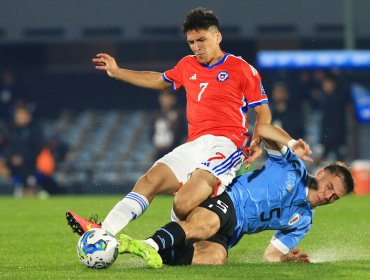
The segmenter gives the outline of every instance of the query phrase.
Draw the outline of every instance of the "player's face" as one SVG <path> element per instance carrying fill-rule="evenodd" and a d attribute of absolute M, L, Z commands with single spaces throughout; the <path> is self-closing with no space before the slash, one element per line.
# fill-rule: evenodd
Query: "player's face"
<path fill-rule="evenodd" d="M 214 27 L 210 27 L 209 29 L 205 30 L 204 29 L 198 30 L 191 30 L 186 33 L 187 41 L 191 49 L 200 63 L 211 65 L 218 62 L 223 56 L 223 54 L 220 48 L 220 44 L 222 37 L 220 32 Z"/>
<path fill-rule="evenodd" d="M 317 189 L 311 188 L 308 191 L 308 199 L 312 207 L 315 207 L 328 204 L 334 202 L 345 195 L 346 195 L 346 192 L 343 181 L 340 177 L 329 172 L 324 170 L 320 170 L 316 176 L 317 184 Z"/>

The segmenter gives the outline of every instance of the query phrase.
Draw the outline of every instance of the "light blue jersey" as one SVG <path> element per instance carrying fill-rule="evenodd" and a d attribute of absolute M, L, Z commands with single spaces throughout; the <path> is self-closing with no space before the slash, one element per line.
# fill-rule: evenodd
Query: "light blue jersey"
<path fill-rule="evenodd" d="M 307 199 L 308 186 L 312 178 L 308 173 L 302 161 L 291 151 L 286 146 L 280 151 L 276 151 L 268 150 L 269 154 L 269 158 L 261 169 L 242 175 L 236 179 L 228 190 L 228 193 L 234 205 L 236 213 L 236 227 L 233 236 L 229 242 L 228 246 L 230 248 L 237 244 L 244 234 L 251 234 L 266 230 L 277 230 L 271 241 L 274 246 L 284 254 L 295 247 L 306 234 L 310 228 L 312 223 L 313 211 L 310 206 Z"/>

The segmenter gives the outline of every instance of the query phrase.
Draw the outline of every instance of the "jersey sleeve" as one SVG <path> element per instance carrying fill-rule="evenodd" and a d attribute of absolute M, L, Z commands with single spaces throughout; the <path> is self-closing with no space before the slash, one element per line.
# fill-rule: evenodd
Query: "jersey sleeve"
<path fill-rule="evenodd" d="M 167 82 L 172 83 L 172 88 L 174 92 L 183 86 L 183 70 L 185 62 L 185 58 L 182 58 L 175 67 L 162 73 L 162 75 L 163 79 Z"/>
<path fill-rule="evenodd" d="M 262 104 L 268 104 L 268 98 L 264 90 L 262 83 L 261 78 L 258 72 L 254 67 L 247 63 L 242 65 L 242 87 L 243 93 L 248 102 L 248 106 L 251 108 L 258 106 Z"/>
<path fill-rule="evenodd" d="M 295 248 L 299 243 L 306 235 L 312 225 L 312 215 L 306 215 L 300 217 L 299 221 L 295 223 L 291 226 L 284 230 L 279 230 L 275 233 L 270 242 L 274 247 L 284 254 L 287 254 L 291 250 Z"/>
<path fill-rule="evenodd" d="M 280 150 L 274 150 L 265 148 L 268 154 L 268 158 L 273 161 L 284 163 L 282 162 L 287 162 L 298 159 L 298 158 L 287 146 L 283 146 Z"/>
<path fill-rule="evenodd" d="M 305 174 L 306 174 L 306 168 L 302 160 L 297 157 L 294 152 L 291 151 L 287 146 L 283 146 L 280 150 L 274 150 L 266 149 L 266 150 L 268 154 L 268 160 L 275 163 L 282 165 L 289 165 L 292 167 L 288 169 L 290 169 L 295 170 L 298 176 L 301 177 Z"/>

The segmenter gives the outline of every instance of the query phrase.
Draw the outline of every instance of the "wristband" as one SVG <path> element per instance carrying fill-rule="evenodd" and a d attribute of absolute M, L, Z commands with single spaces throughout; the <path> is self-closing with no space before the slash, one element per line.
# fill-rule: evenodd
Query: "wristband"
<path fill-rule="evenodd" d="M 290 140 L 289 140 L 287 144 L 288 148 L 292 150 L 294 145 L 296 144 L 297 140 L 293 139 L 292 139 Z"/>

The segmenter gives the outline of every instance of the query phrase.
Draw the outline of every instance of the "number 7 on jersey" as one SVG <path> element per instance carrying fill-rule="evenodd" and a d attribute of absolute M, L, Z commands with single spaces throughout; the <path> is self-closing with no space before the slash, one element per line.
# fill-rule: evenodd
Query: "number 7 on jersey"
<path fill-rule="evenodd" d="M 207 87 L 209 83 L 200 83 L 200 86 L 201 90 L 198 95 L 198 103 L 201 99 L 201 97 Z"/>

